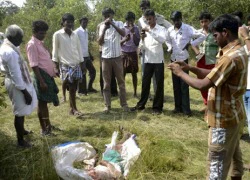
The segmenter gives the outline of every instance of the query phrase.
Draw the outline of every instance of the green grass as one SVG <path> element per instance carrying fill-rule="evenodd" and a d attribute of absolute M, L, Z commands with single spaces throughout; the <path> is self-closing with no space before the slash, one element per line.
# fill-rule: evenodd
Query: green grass
<path fill-rule="evenodd" d="M 205 179 L 206 173 L 207 137 L 208 130 L 206 124 L 203 120 L 203 115 L 198 111 L 203 107 L 200 92 L 190 88 L 191 108 L 193 111 L 193 116 L 189 118 L 181 115 L 174 115 L 170 113 L 174 107 L 171 77 L 169 70 L 165 69 L 165 96 L 164 111 L 162 115 L 157 116 L 153 116 L 151 108 L 153 102 L 148 102 L 145 110 L 137 113 L 125 113 L 121 110 L 118 98 L 112 98 L 112 112 L 108 114 L 101 113 L 104 107 L 103 99 L 100 93 L 90 95 L 77 98 L 77 105 L 79 110 L 84 113 L 84 118 L 77 118 L 68 114 L 69 110 L 69 106 L 68 101 L 55 108 L 51 103 L 48 107 L 52 124 L 64 130 L 56 132 L 57 137 L 41 137 L 40 132 L 40 127 L 36 112 L 33 112 L 30 116 L 26 117 L 25 124 L 26 129 L 33 130 L 34 134 L 29 137 L 30 141 L 35 145 L 30 149 L 21 149 L 16 147 L 16 137 L 13 122 L 13 116 L 9 100 L 7 100 L 8 107 L 0 109 L 1 114 L 0 119 L 0 179 L 19 179 L 50 180 L 59 179 L 55 171 L 51 157 L 50 148 L 58 144 L 70 141 L 86 141 L 98 149 L 100 154 L 104 149 L 104 145 L 110 142 L 113 131 L 118 129 L 119 124 L 123 126 L 128 130 L 136 134 L 142 153 L 138 160 L 131 169 L 128 179 L 135 180 L 196 180 Z M 126 81 L 127 97 L 129 106 L 135 106 L 138 99 L 133 98 L 131 74 L 127 74 Z M 250 152 L 249 143 L 241 141 L 244 162 L 249 163 Z M 99 62 L 96 57 L 95 66 L 98 72 L 95 82 L 94 87 L 99 89 Z M 244 176 L 245 180 L 250 179 L 250 173 L 246 172 Z M 58 78 L 57 83 L 61 89 L 61 83 Z M 141 74 L 138 72 L 139 81 L 141 83 Z M 141 85 L 139 82 L 138 89 L 140 95 Z M 61 92 L 58 96 L 62 97 Z M 247 132 L 246 127 L 243 131 Z"/>

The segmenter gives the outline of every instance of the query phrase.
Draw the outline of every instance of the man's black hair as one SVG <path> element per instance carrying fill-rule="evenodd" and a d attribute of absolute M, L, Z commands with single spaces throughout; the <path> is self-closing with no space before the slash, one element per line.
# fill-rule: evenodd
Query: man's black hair
<path fill-rule="evenodd" d="M 174 21 L 175 20 L 183 19 L 182 18 L 182 13 L 179 11 L 173 11 L 171 14 L 170 19 Z"/>
<path fill-rule="evenodd" d="M 125 17 L 125 21 L 126 19 L 127 21 L 132 19 L 135 20 L 135 18 L 136 18 L 134 13 L 130 11 L 128 12 L 127 13 Z"/>
<path fill-rule="evenodd" d="M 147 9 L 144 13 L 144 15 L 145 17 L 150 16 L 155 16 L 155 14 L 154 10 L 150 9 Z"/>
<path fill-rule="evenodd" d="M 145 6 L 149 8 L 150 8 L 150 1 L 148 0 L 141 0 L 140 5 L 140 7 L 145 7 Z"/>
<path fill-rule="evenodd" d="M 45 21 L 41 20 L 35 20 L 37 21 L 33 21 L 32 25 L 32 29 L 33 33 L 36 33 L 40 31 L 46 31 L 44 32 L 48 31 L 49 27 L 47 23 Z"/>
<path fill-rule="evenodd" d="M 114 13 L 113 9 L 109 8 L 104 8 L 102 12 L 102 14 L 104 17 L 108 15 L 109 14 L 113 14 L 114 16 L 115 12 Z"/>
<path fill-rule="evenodd" d="M 200 13 L 199 20 L 206 19 L 212 21 L 212 15 L 208 12 L 205 11 Z"/>
<path fill-rule="evenodd" d="M 88 18 L 85 16 L 84 16 L 79 20 L 80 24 L 83 20 L 88 21 Z"/>
<path fill-rule="evenodd" d="M 71 13 L 65 13 L 62 17 L 62 22 L 63 24 L 66 20 L 70 20 L 74 21 L 75 20 L 74 17 Z"/>
<path fill-rule="evenodd" d="M 236 11 L 232 13 L 231 14 L 239 17 L 242 22 L 243 18 L 243 14 L 242 11 Z"/>
<path fill-rule="evenodd" d="M 229 14 L 225 14 L 223 15 L 222 15 L 218 17 L 213 21 L 211 22 L 209 26 L 209 30 L 212 32 L 214 31 L 218 32 L 222 32 L 225 30 L 223 29 L 228 29 L 234 36 L 238 36 L 238 31 L 239 25 L 237 19 L 233 16 Z"/>

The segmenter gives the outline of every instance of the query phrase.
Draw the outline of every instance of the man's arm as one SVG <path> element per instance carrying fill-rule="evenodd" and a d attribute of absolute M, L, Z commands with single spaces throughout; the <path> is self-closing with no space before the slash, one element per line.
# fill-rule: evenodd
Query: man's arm
<path fill-rule="evenodd" d="M 59 46 L 58 37 L 56 33 L 54 33 L 53 36 L 53 41 L 52 46 L 53 44 L 52 49 L 52 59 L 54 62 L 58 62 L 58 50 Z"/>
<path fill-rule="evenodd" d="M 108 28 L 111 28 L 105 24 L 103 30 L 100 25 L 99 32 L 99 36 L 97 40 L 98 43 L 101 47 L 104 43 L 104 39 L 105 33 Z"/>
<path fill-rule="evenodd" d="M 115 22 L 109 19 L 107 19 L 107 23 L 108 21 L 116 30 L 123 38 L 125 35 L 125 30 L 115 25 L 117 24 L 113 23 Z"/>
<path fill-rule="evenodd" d="M 167 33 L 166 28 L 164 28 L 159 32 L 155 32 L 148 27 L 142 29 L 144 30 L 150 34 L 155 40 L 162 44 L 166 41 Z"/>
<path fill-rule="evenodd" d="M 192 27 L 189 28 L 191 28 L 190 31 L 191 29 L 192 39 L 193 39 L 195 40 L 191 40 L 190 44 L 193 46 L 196 46 L 203 42 L 206 38 L 205 34 L 202 34 L 204 33 L 198 31 Z"/>
<path fill-rule="evenodd" d="M 32 68 L 35 75 L 38 79 L 40 84 L 40 87 L 42 91 L 47 91 L 48 89 L 48 87 L 41 75 L 40 72 L 39 67 L 37 66 L 33 67 Z"/>
<path fill-rule="evenodd" d="M 203 69 L 191 66 L 185 67 L 181 67 L 181 66 L 178 61 L 178 63 L 172 63 L 168 65 L 168 68 L 172 70 L 173 73 L 182 79 L 189 85 L 194 88 L 200 90 L 207 90 L 214 85 L 205 75 L 209 74 L 206 72 L 209 72 L 204 70 L 206 69 Z M 188 70 L 196 74 L 196 73 L 204 76 L 204 78 L 203 79 L 199 79 L 192 77 L 183 71 L 183 69 Z"/>
<path fill-rule="evenodd" d="M 250 45 L 249 30 L 246 28 L 248 27 L 242 26 L 240 27 L 239 28 L 239 33 L 244 41 L 246 46 L 245 48 L 248 55 L 250 55 Z"/>

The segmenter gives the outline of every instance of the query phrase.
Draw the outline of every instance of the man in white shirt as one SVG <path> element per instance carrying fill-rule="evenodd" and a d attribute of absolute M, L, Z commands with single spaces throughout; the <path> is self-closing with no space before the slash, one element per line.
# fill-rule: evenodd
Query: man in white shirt
<path fill-rule="evenodd" d="M 2 65 L 3 71 L 5 75 L 5 86 L 10 99 L 12 103 L 13 113 L 15 117 L 14 120 L 14 126 L 15 126 L 18 143 L 18 146 L 25 148 L 28 148 L 32 146 L 28 141 L 24 140 L 24 135 L 28 135 L 32 132 L 25 130 L 24 125 L 25 116 L 30 115 L 37 106 L 37 97 L 28 69 L 27 64 L 20 52 L 19 47 L 22 42 L 23 36 L 24 35 L 23 31 L 19 26 L 15 25 L 9 25 L 6 30 L 6 38 L 1 46 L 0 51 L 0 64 Z"/>
<path fill-rule="evenodd" d="M 126 95 L 125 83 L 124 79 L 123 66 L 123 62 L 121 58 L 121 47 L 120 45 L 121 37 L 125 35 L 124 27 L 122 21 L 117 21 L 113 20 L 114 12 L 111 8 L 106 8 L 101 12 L 105 20 L 100 26 L 98 42 L 102 47 L 102 70 L 104 85 L 103 94 L 105 105 L 104 112 L 108 113 L 111 109 L 111 98 L 110 85 L 112 73 L 112 68 L 118 83 L 120 92 L 120 104 L 124 111 L 128 111 L 129 109 L 127 104 Z"/>
<path fill-rule="evenodd" d="M 80 41 L 77 34 L 72 31 L 74 24 L 74 16 L 69 13 L 65 13 L 62 18 L 62 24 L 63 28 L 54 33 L 53 38 L 53 43 L 52 60 L 57 64 L 57 68 L 60 63 L 60 71 L 61 77 L 63 81 L 63 87 L 69 87 L 70 111 L 70 115 L 82 115 L 77 109 L 76 104 L 76 91 L 78 82 L 82 77 L 82 72 L 84 68 L 83 61 L 84 61 L 81 46 Z"/>
<path fill-rule="evenodd" d="M 86 68 L 89 72 L 89 81 L 87 89 L 86 86 L 86 74 L 84 71 L 82 80 L 78 85 L 78 94 L 85 94 L 85 96 L 88 92 L 91 93 L 96 93 L 97 91 L 92 86 L 96 76 L 96 70 L 92 63 L 93 59 L 93 56 L 90 54 L 88 46 L 89 41 L 88 40 L 88 30 L 86 29 L 88 24 L 88 18 L 86 17 L 82 17 L 80 20 L 80 27 L 78 28 L 74 31 L 78 36 L 80 40 L 81 45 L 83 54 L 84 62 Z"/>
<path fill-rule="evenodd" d="M 140 9 L 142 10 L 143 14 L 139 19 L 138 22 L 138 27 L 141 34 L 142 29 L 148 26 L 148 25 L 145 15 L 144 17 L 144 12 L 148 9 L 150 9 L 150 1 L 148 0 L 141 0 L 140 5 Z M 157 13 L 155 13 L 156 18 L 156 22 L 157 24 L 162 26 L 166 28 L 166 31 L 170 26 L 171 28 L 172 24 L 166 20 L 164 16 Z M 145 52 L 142 50 L 140 50 L 141 62 L 141 68 L 142 76 L 143 76 L 145 64 Z M 155 76 L 153 76 L 153 82 L 154 94 L 156 91 L 156 87 Z M 151 97 L 150 98 L 151 100 Z"/>
<path fill-rule="evenodd" d="M 205 35 L 200 32 L 196 30 L 191 26 L 183 23 L 182 20 L 182 13 L 179 11 L 174 11 L 171 15 L 171 19 L 173 22 L 174 26 L 170 27 L 167 32 L 167 39 L 166 43 L 168 47 L 168 51 L 171 52 L 171 62 L 178 61 L 185 61 L 187 64 L 188 62 L 189 55 L 188 51 L 188 47 L 191 43 L 192 46 L 197 46 L 197 45 L 205 40 Z M 192 115 L 191 114 L 190 103 L 189 92 L 189 88 L 188 84 L 184 82 L 181 78 L 172 73 L 173 88 L 174 92 L 175 108 L 172 113 L 183 113 L 188 116 Z M 188 73 L 188 71 L 185 72 Z"/>
<path fill-rule="evenodd" d="M 142 29 L 146 34 L 142 33 L 142 39 L 140 43 L 140 48 L 145 51 L 145 67 L 143 75 L 141 97 L 139 101 L 135 107 L 131 108 L 131 111 L 140 110 L 145 109 L 145 105 L 148 99 L 149 95 L 151 79 L 155 73 L 156 85 L 156 91 L 153 102 L 153 114 L 161 114 L 163 109 L 164 87 L 164 56 L 162 44 L 166 41 L 166 35 L 167 31 L 164 27 L 157 24 L 156 19 L 155 13 L 152 9 L 148 9 L 143 13 L 146 18 L 148 26 Z"/>

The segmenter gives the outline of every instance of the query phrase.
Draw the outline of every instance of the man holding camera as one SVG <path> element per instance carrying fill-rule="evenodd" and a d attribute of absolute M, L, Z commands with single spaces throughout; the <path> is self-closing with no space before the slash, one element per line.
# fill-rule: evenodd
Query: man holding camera
<path fill-rule="evenodd" d="M 145 51 L 145 67 L 143 75 L 141 97 L 139 101 L 135 107 L 131 108 L 131 111 L 141 110 L 145 109 L 145 105 L 148 99 L 150 90 L 151 79 L 155 73 L 156 87 L 156 91 L 153 101 L 153 114 L 157 115 L 162 113 L 163 106 L 164 90 L 164 56 L 162 44 L 166 41 L 166 37 L 167 31 L 165 27 L 161 26 L 156 23 L 156 16 L 154 10 L 148 9 L 143 13 L 147 21 L 148 26 L 142 29 L 141 36 L 142 39 L 139 46 L 141 49 Z"/>
<path fill-rule="evenodd" d="M 120 43 L 121 39 L 125 34 L 123 23 L 121 21 L 117 21 L 113 20 L 114 12 L 111 8 L 106 8 L 101 12 L 105 20 L 100 26 L 98 42 L 102 47 L 102 70 L 104 85 L 103 94 L 105 105 L 104 112 L 107 113 L 111 110 L 111 98 L 110 85 L 112 73 L 112 68 L 113 68 L 115 76 L 119 86 L 120 94 L 120 104 L 124 111 L 128 111 L 129 109 L 127 104 L 126 95 L 124 76 L 123 69 L 123 62 L 121 58 L 121 48 Z"/>

